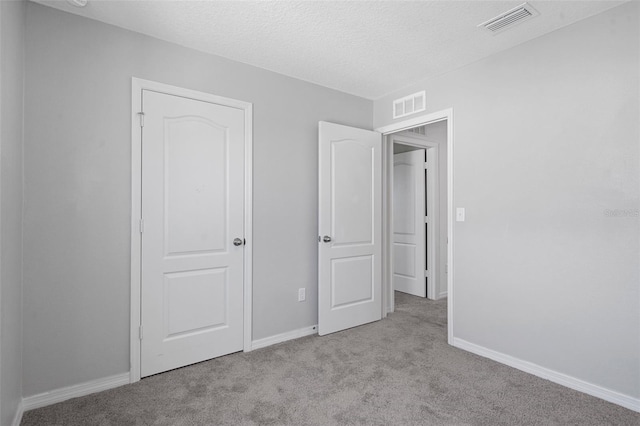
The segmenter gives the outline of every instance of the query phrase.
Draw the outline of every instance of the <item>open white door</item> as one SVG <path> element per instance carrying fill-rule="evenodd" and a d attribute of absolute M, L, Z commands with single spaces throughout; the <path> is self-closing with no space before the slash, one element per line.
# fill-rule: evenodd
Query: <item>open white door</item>
<path fill-rule="evenodd" d="M 381 155 L 382 137 L 380 133 L 321 121 L 319 127 L 319 307 L 319 335 L 324 335 L 381 319 L 381 267 L 382 263 L 381 224 L 382 202 Z"/>
<path fill-rule="evenodd" d="M 393 181 L 393 286 L 395 290 L 421 297 L 427 297 L 426 237 L 425 186 L 425 149 L 418 149 L 413 151 L 405 152 L 394 155 Z"/>

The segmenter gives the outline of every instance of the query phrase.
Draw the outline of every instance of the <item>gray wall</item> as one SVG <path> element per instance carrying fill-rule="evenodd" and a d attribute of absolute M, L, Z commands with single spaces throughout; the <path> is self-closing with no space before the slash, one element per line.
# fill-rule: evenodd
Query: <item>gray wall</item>
<path fill-rule="evenodd" d="M 438 175 L 439 181 L 439 199 L 438 203 L 439 213 L 439 233 L 440 241 L 438 257 L 438 272 L 439 278 L 435 296 L 439 298 L 447 296 L 447 276 L 446 267 L 448 260 L 448 246 L 447 242 L 448 230 L 447 177 L 447 121 L 441 121 L 426 126 L 425 135 L 429 140 L 438 143 L 439 147 Z"/>
<path fill-rule="evenodd" d="M 25 159 L 24 396 L 129 371 L 130 211 L 130 105 L 132 76 L 226 96 L 254 103 L 254 340 L 317 324 L 317 121 L 324 120 L 371 129 L 373 102 L 176 45 L 31 3 L 27 11 L 27 55 Z M 297 288 L 307 287 L 307 302 L 297 303 Z"/>
<path fill-rule="evenodd" d="M 22 222 L 23 188 L 22 180 L 23 118 L 23 84 L 25 33 L 25 3 L 21 1 L 0 1 L 0 197 L 0 324 L 0 425 L 11 425 L 22 396 Z"/>
<path fill-rule="evenodd" d="M 454 206 L 466 207 L 466 222 L 455 225 L 455 305 L 453 315 L 455 337 L 536 364 L 636 398 L 640 397 L 640 369 L 639 218 L 632 213 L 640 207 L 639 126 L 639 4 L 631 2 L 432 80 L 425 81 L 374 102 L 374 127 L 391 124 L 391 100 L 426 88 L 428 112 L 454 107 Z M 608 217 L 607 210 L 632 209 L 631 217 Z"/>

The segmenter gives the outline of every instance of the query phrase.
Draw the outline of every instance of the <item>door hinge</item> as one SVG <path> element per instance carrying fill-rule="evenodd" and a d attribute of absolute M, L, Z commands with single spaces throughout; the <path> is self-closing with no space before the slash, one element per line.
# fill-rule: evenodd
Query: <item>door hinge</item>
<path fill-rule="evenodd" d="M 139 340 L 143 340 L 143 327 L 142 324 L 139 328 Z"/>
<path fill-rule="evenodd" d="M 144 231 L 144 219 L 140 219 L 140 220 L 139 226 L 140 230 L 141 235 Z"/>
<path fill-rule="evenodd" d="M 426 161 L 424 164 L 424 169 L 427 170 L 428 168 L 428 164 Z"/>
<path fill-rule="evenodd" d="M 140 121 L 140 127 L 144 127 L 144 116 L 145 116 L 144 112 L 139 112 L 138 114 Z"/>

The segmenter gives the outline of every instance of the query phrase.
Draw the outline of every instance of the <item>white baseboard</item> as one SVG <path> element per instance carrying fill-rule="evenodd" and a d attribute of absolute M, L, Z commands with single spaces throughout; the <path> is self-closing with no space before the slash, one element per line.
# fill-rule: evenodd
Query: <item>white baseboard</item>
<path fill-rule="evenodd" d="M 18 406 L 16 414 L 15 414 L 13 422 L 12 421 L 12 426 L 20 426 L 21 421 L 25 410 L 24 409 L 24 405 L 22 401 L 21 401 Z"/>
<path fill-rule="evenodd" d="M 22 407 L 25 411 L 50 405 L 73 398 L 87 395 L 121 386 L 130 383 L 130 372 L 120 374 L 94 380 L 76 385 L 58 389 L 23 398 Z"/>
<path fill-rule="evenodd" d="M 469 342 L 459 338 L 453 338 L 453 346 L 487 358 L 550 381 L 624 407 L 640 413 L 640 399 L 611 390 L 553 370 L 480 346 Z"/>
<path fill-rule="evenodd" d="M 252 341 L 252 350 L 262 348 L 290 340 L 310 335 L 317 334 L 317 324 L 312 326 L 303 328 L 268 337 Z"/>
<path fill-rule="evenodd" d="M 437 300 L 439 300 L 447 297 L 448 293 L 449 292 L 445 291 L 440 293 L 439 294 L 437 298 Z"/>

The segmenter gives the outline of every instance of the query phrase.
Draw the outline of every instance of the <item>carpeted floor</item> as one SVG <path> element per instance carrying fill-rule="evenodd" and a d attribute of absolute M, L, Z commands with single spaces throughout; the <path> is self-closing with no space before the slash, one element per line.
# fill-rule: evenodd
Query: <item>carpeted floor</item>
<path fill-rule="evenodd" d="M 247 353 L 234 354 L 147 378 L 134 384 L 26 412 L 21 425 L 167 425 L 260 424 L 321 425 L 344 424 L 380 425 L 633 425 L 640 426 L 640 414 L 449 346 L 446 342 L 446 301 L 432 301 L 396 292 L 396 312 L 387 319 L 324 337 L 311 336 Z"/>

